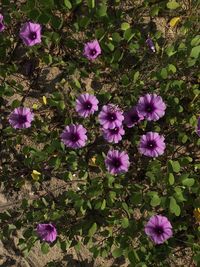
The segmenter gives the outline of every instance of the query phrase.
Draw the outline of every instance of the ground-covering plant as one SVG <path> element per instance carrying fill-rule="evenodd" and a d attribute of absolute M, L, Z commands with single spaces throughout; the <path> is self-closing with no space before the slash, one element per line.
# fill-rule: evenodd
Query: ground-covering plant
<path fill-rule="evenodd" d="M 0 168 L 2 188 L 9 193 L 20 192 L 26 182 L 32 183 L 34 197 L 24 197 L 18 205 L 0 213 L 1 239 L 5 240 L 17 230 L 23 229 L 23 236 L 19 241 L 19 247 L 25 254 L 29 252 L 36 241 L 40 239 L 42 252 L 47 253 L 50 246 L 59 245 L 64 252 L 74 246 L 78 251 L 81 243 L 88 247 L 95 257 L 123 257 L 130 262 L 130 266 L 170 266 L 170 256 L 187 247 L 191 249 L 192 260 L 200 265 L 200 247 L 199 243 L 200 229 L 200 186 L 199 179 L 200 159 L 199 148 L 200 144 L 199 67 L 200 41 L 198 15 L 199 1 L 153 0 L 134 1 L 106 0 L 42 0 L 12 1 L 2 0 L 0 20 L 0 63 L 1 147 Z M 59 68 L 60 74 L 53 87 L 40 81 L 41 72 L 54 67 Z M 52 190 L 43 187 L 44 183 L 52 178 L 66 182 L 60 186 L 60 192 L 56 197 Z M 26 100 L 31 97 L 37 99 L 39 104 L 31 104 Z M 28 82 L 24 85 L 18 81 L 20 75 Z"/>

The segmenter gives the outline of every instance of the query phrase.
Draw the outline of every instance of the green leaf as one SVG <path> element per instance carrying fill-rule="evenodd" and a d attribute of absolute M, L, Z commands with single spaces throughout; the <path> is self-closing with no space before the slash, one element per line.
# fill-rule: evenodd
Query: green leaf
<path fill-rule="evenodd" d="M 170 57 L 177 53 L 177 50 L 176 52 L 173 45 L 171 45 L 167 47 L 166 50 L 165 50 L 168 56 L 169 57 Z"/>
<path fill-rule="evenodd" d="M 122 39 L 122 38 L 118 32 L 114 32 L 112 35 L 112 37 L 113 41 L 119 43 Z"/>
<path fill-rule="evenodd" d="M 197 253 L 193 258 L 196 263 L 199 264 L 200 262 L 200 253 Z M 197 266 L 199 266 L 198 264 Z"/>
<path fill-rule="evenodd" d="M 121 28 L 124 32 L 125 31 L 130 28 L 130 24 L 126 22 L 124 22 L 121 24 Z"/>
<path fill-rule="evenodd" d="M 73 8 L 72 7 L 72 5 L 70 1 L 68 0 L 64 0 L 64 5 L 69 9 Z"/>
<path fill-rule="evenodd" d="M 12 102 L 12 108 L 16 108 L 20 106 L 21 105 L 21 101 L 20 101 L 16 99 Z"/>
<path fill-rule="evenodd" d="M 45 13 L 42 13 L 38 18 L 38 22 L 43 24 L 47 24 L 50 20 L 50 18 L 51 18 L 49 14 Z"/>
<path fill-rule="evenodd" d="M 104 4 L 102 4 L 98 7 L 97 11 L 97 15 L 100 17 L 106 16 L 107 14 L 107 6 L 105 2 Z"/>
<path fill-rule="evenodd" d="M 136 251 L 137 250 L 133 250 L 128 253 L 128 258 L 131 263 L 131 264 L 135 264 L 132 266 L 136 266 L 136 263 L 141 261 L 140 260 L 140 259 Z"/>
<path fill-rule="evenodd" d="M 123 228 L 127 228 L 129 225 L 129 219 L 125 217 L 126 218 L 123 218 L 121 223 L 122 227 Z"/>
<path fill-rule="evenodd" d="M 166 68 L 162 68 L 160 74 L 163 79 L 167 79 L 168 75 L 168 73 Z"/>
<path fill-rule="evenodd" d="M 106 207 L 106 200 L 104 199 L 101 205 L 101 210 L 104 210 Z"/>
<path fill-rule="evenodd" d="M 160 8 L 159 6 L 153 6 L 150 11 L 150 15 L 153 16 L 153 17 L 158 15 Z"/>
<path fill-rule="evenodd" d="M 174 197 L 170 197 L 170 206 L 169 206 L 171 213 L 176 214 L 174 215 L 179 216 L 181 212 L 180 207 L 177 203 L 175 198 Z"/>
<path fill-rule="evenodd" d="M 110 51 L 114 51 L 115 47 L 111 42 L 110 42 L 106 44 L 107 46 L 110 50 Z"/>
<path fill-rule="evenodd" d="M 40 4 L 46 7 L 51 8 L 54 6 L 54 0 L 43 0 L 39 2 L 41 3 Z"/>
<path fill-rule="evenodd" d="M 47 254 L 49 251 L 49 244 L 45 242 L 41 244 L 41 250 L 43 254 Z"/>
<path fill-rule="evenodd" d="M 133 37 L 134 37 L 135 33 L 133 33 L 131 28 L 127 29 L 124 33 L 124 36 L 123 34 L 125 41 L 126 39 L 128 43 Z"/>
<path fill-rule="evenodd" d="M 169 9 L 173 9 L 172 10 L 179 8 L 177 7 L 180 7 L 180 4 L 174 0 L 171 1 L 170 0 L 167 4 L 167 8 Z"/>
<path fill-rule="evenodd" d="M 133 78 L 134 84 L 138 79 L 140 74 L 139 71 L 136 71 L 134 74 Z"/>
<path fill-rule="evenodd" d="M 63 20 L 58 17 L 54 16 L 52 16 L 51 21 L 53 27 L 57 29 L 60 29 L 62 27 L 63 21 Z"/>
<path fill-rule="evenodd" d="M 185 186 L 190 187 L 194 185 L 195 181 L 195 179 L 191 178 L 186 178 L 182 180 L 182 184 Z"/>
<path fill-rule="evenodd" d="M 40 11 L 38 9 L 34 9 L 30 11 L 28 15 L 30 19 L 36 20 L 39 16 L 40 15 Z"/>
<path fill-rule="evenodd" d="M 161 200 L 157 193 L 153 194 L 150 204 L 152 207 L 156 207 L 156 206 L 160 205 L 161 201 Z"/>
<path fill-rule="evenodd" d="M 97 229 L 97 225 L 98 224 L 94 223 L 93 224 L 89 230 L 88 235 L 91 237 L 94 235 Z"/>
<path fill-rule="evenodd" d="M 123 249 L 121 248 L 117 248 L 113 250 L 112 253 L 113 257 L 116 258 L 117 258 L 123 255 Z"/>
<path fill-rule="evenodd" d="M 175 181 L 173 173 L 169 173 L 169 177 L 168 178 L 170 186 L 171 185 L 173 185 Z"/>
<path fill-rule="evenodd" d="M 49 54 L 44 54 L 42 60 L 43 58 L 43 60 L 47 65 L 52 63 L 52 56 Z"/>
<path fill-rule="evenodd" d="M 188 136 L 185 134 L 183 134 L 181 140 L 181 141 L 184 145 L 187 141 L 188 139 Z"/>
<path fill-rule="evenodd" d="M 181 169 L 179 162 L 177 161 L 169 160 L 168 164 L 169 162 L 169 166 L 168 166 L 170 170 L 171 168 L 173 172 L 178 173 L 180 172 L 180 167 Z"/>
<path fill-rule="evenodd" d="M 200 35 L 198 35 L 194 37 L 191 41 L 191 46 L 194 46 L 192 47 L 197 46 L 200 44 Z"/>
<path fill-rule="evenodd" d="M 176 68 L 173 64 L 169 64 L 167 68 L 169 72 L 172 72 L 173 74 L 176 73 Z"/>
<path fill-rule="evenodd" d="M 179 187 L 175 187 L 174 191 L 175 191 L 174 197 L 180 202 L 182 202 L 186 201 L 185 197 L 183 195 L 182 189 Z"/>
<path fill-rule="evenodd" d="M 87 0 L 87 4 L 89 8 L 93 9 L 95 6 L 95 0 Z"/>
<path fill-rule="evenodd" d="M 88 26 L 91 20 L 90 17 L 81 17 L 78 22 L 78 23 L 81 28 L 84 28 Z"/>
<path fill-rule="evenodd" d="M 129 210 L 129 209 L 128 205 L 124 202 L 122 204 L 123 209 L 129 214 L 127 215 L 130 215 Z"/>
<path fill-rule="evenodd" d="M 193 47 L 190 54 L 190 57 L 197 59 L 199 57 L 200 51 L 200 44 L 199 46 Z"/>

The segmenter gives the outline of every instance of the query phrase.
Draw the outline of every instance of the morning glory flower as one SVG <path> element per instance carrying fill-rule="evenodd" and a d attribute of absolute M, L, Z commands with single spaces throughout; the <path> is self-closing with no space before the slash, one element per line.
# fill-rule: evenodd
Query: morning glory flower
<path fill-rule="evenodd" d="M 158 156 L 163 154 L 166 146 L 164 141 L 164 137 L 155 132 L 149 132 L 147 133 L 141 137 L 139 145 L 139 152 L 144 155 L 150 157 L 158 157 Z"/>
<path fill-rule="evenodd" d="M 86 43 L 84 47 L 84 50 L 83 55 L 89 59 L 89 60 L 93 60 L 97 58 L 101 53 L 101 48 L 99 42 L 96 40 L 92 40 L 94 41 L 88 42 Z"/>
<path fill-rule="evenodd" d="M 86 94 L 82 94 L 77 98 L 76 103 L 76 110 L 80 116 L 85 118 L 93 114 L 94 114 L 94 112 L 98 110 L 98 105 L 99 101 L 97 99 L 94 95 L 91 95 L 87 93 Z"/>
<path fill-rule="evenodd" d="M 160 215 L 153 215 L 148 222 L 145 227 L 145 232 L 151 239 L 155 244 L 160 244 L 164 243 L 167 239 L 171 238 L 173 234 L 172 230 L 172 226 L 170 222 L 167 217 Z"/>
<path fill-rule="evenodd" d="M 13 128 L 18 129 L 28 128 L 31 127 L 31 124 L 34 118 L 34 115 L 29 108 L 21 107 L 17 107 L 19 108 L 15 108 L 11 113 L 9 117 L 9 122 Z"/>
<path fill-rule="evenodd" d="M 81 125 L 72 124 L 70 125 L 65 127 L 65 128 L 61 135 L 61 139 L 64 144 L 68 147 L 76 149 L 79 148 L 84 147 L 86 143 L 87 139 L 86 132 L 87 132 L 85 128 Z"/>
<path fill-rule="evenodd" d="M 129 158 L 128 154 L 124 151 L 113 150 L 109 150 L 106 157 L 105 162 L 106 167 L 109 173 L 110 172 L 112 174 L 119 174 L 127 172 L 130 165 Z"/>
<path fill-rule="evenodd" d="M 149 121 L 156 121 L 162 117 L 164 116 L 165 112 L 166 106 L 161 97 L 155 94 L 147 94 L 144 96 L 139 98 L 139 100 L 136 108 L 137 108 L 138 113 Z"/>
<path fill-rule="evenodd" d="M 57 237 L 57 231 L 54 225 L 50 223 L 46 224 L 38 224 L 36 229 L 38 236 L 42 239 L 40 240 L 45 241 L 51 243 L 55 241 Z"/>
<path fill-rule="evenodd" d="M 116 106 L 112 104 L 108 104 L 103 106 L 101 111 L 98 116 L 100 124 L 101 124 L 104 129 L 114 129 L 115 127 L 119 127 L 121 126 L 124 119 L 123 112 Z"/>
<path fill-rule="evenodd" d="M 37 23 L 27 22 L 22 26 L 22 27 L 19 34 L 21 39 L 22 39 L 25 45 L 29 46 L 33 46 L 37 44 L 41 43 L 41 25 Z"/>

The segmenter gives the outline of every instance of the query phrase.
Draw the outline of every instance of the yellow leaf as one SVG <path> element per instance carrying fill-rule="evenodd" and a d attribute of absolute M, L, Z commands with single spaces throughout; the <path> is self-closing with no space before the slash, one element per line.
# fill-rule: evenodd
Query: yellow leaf
<path fill-rule="evenodd" d="M 41 173 L 36 170 L 33 170 L 31 175 L 33 179 L 33 180 L 38 181 L 40 178 Z"/>
<path fill-rule="evenodd" d="M 196 221 L 200 223 L 200 208 L 196 208 L 195 210 L 194 208 L 194 218 L 195 216 Z"/>
<path fill-rule="evenodd" d="M 38 106 L 36 103 L 34 104 L 33 104 L 32 108 L 35 110 L 37 110 Z"/>
<path fill-rule="evenodd" d="M 89 160 L 89 165 L 92 166 L 96 166 L 96 157 L 95 156 L 93 157 Z"/>
<path fill-rule="evenodd" d="M 43 96 L 43 102 L 45 106 L 47 103 L 47 101 L 46 96 Z"/>
<path fill-rule="evenodd" d="M 172 28 L 176 26 L 180 20 L 180 17 L 175 17 L 171 19 L 169 23 L 170 27 Z"/>

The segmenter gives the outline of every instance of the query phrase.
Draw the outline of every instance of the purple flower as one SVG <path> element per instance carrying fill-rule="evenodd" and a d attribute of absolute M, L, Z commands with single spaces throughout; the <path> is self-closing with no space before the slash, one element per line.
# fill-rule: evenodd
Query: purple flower
<path fill-rule="evenodd" d="M 3 16 L 4 15 L 0 14 L 0 32 L 2 32 L 3 31 L 5 27 L 3 23 Z"/>
<path fill-rule="evenodd" d="M 166 146 L 164 141 L 164 137 L 155 132 L 149 132 L 145 134 L 147 135 L 142 135 L 140 141 L 139 148 L 139 152 L 144 155 L 150 157 L 158 157 L 158 156 L 163 154 Z"/>
<path fill-rule="evenodd" d="M 33 121 L 34 117 L 34 115 L 29 108 L 21 107 L 17 107 L 19 108 L 15 108 L 11 113 L 9 117 L 9 122 L 13 128 L 18 129 L 27 128 L 31 127 L 31 122 Z"/>
<path fill-rule="evenodd" d="M 140 122 L 140 121 L 144 119 L 144 117 L 137 111 L 136 107 L 132 107 L 130 110 L 124 113 L 124 122 L 128 128 L 130 128 L 134 126 Z"/>
<path fill-rule="evenodd" d="M 126 134 L 125 133 L 125 132 L 122 126 L 118 127 L 113 128 L 115 129 L 104 129 L 104 128 L 102 129 L 103 133 L 103 135 L 105 139 L 106 140 L 111 143 L 117 143 L 122 140 L 122 135 Z"/>
<path fill-rule="evenodd" d="M 85 118 L 94 113 L 94 112 L 98 110 L 98 104 L 99 102 L 96 97 L 87 93 L 85 94 L 81 94 L 76 101 L 76 110 L 79 114 L 80 116 Z"/>
<path fill-rule="evenodd" d="M 93 60 L 97 58 L 99 54 L 100 56 L 101 52 L 101 48 L 98 41 L 96 40 L 92 40 L 94 41 L 88 42 L 86 43 L 84 47 L 84 51 L 83 55 L 87 57 L 89 60 Z"/>
<path fill-rule="evenodd" d="M 167 217 L 160 215 L 153 215 L 148 222 L 145 227 L 145 232 L 152 240 L 155 244 L 160 244 L 164 243 L 167 239 L 171 238 L 173 234 L 172 230 L 172 226 Z"/>
<path fill-rule="evenodd" d="M 43 241 L 49 242 L 51 243 L 55 241 L 57 237 L 57 231 L 54 225 L 50 223 L 46 224 L 38 224 L 37 227 L 37 233 L 42 240 Z"/>
<path fill-rule="evenodd" d="M 117 150 L 109 150 L 106 157 L 105 162 L 106 167 L 108 171 L 112 174 L 118 174 L 122 173 L 127 172 L 130 164 L 129 159 L 129 157 L 127 153 L 123 151 L 121 152 Z"/>
<path fill-rule="evenodd" d="M 109 105 L 104 105 L 100 113 L 99 114 L 99 121 L 101 125 L 102 125 L 104 129 L 114 129 L 115 127 L 119 127 L 121 126 L 124 119 L 123 112 L 116 106 L 112 104 L 107 104 Z"/>
<path fill-rule="evenodd" d="M 146 39 L 146 43 L 150 50 L 155 53 L 156 52 L 154 44 L 151 38 L 149 37 Z"/>
<path fill-rule="evenodd" d="M 25 45 L 29 46 L 33 46 L 37 44 L 41 43 L 41 25 L 37 23 L 27 22 L 22 26 L 22 27 L 20 31 L 20 37 L 23 41 Z"/>
<path fill-rule="evenodd" d="M 198 119 L 197 129 L 197 133 L 200 138 L 200 116 Z"/>
<path fill-rule="evenodd" d="M 81 125 L 78 125 L 72 124 L 70 125 L 65 127 L 65 128 L 61 135 L 61 139 L 64 144 L 68 147 L 76 149 L 85 146 L 87 139 L 86 132 L 87 132 L 85 128 Z"/>
<path fill-rule="evenodd" d="M 166 106 L 161 97 L 156 95 L 157 94 L 147 94 L 143 97 L 140 97 L 138 102 L 137 109 L 140 115 L 144 116 L 148 121 L 156 121 L 160 118 L 164 116 L 165 112 Z"/>

